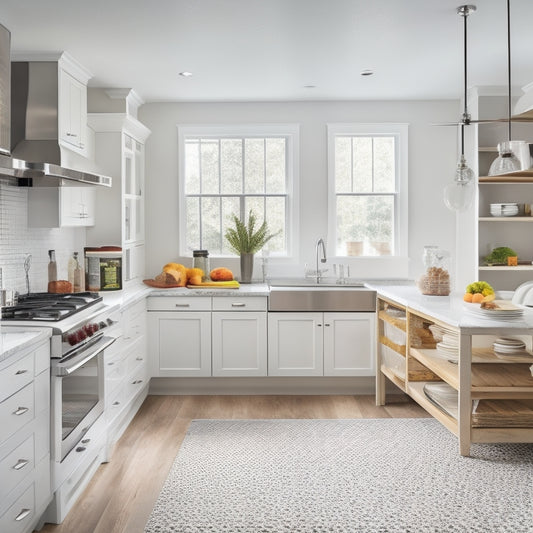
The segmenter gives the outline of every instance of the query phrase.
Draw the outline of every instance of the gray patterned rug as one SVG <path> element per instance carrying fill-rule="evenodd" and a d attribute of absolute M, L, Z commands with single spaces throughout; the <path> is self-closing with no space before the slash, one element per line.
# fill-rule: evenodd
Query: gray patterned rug
<path fill-rule="evenodd" d="M 351 533 L 432 532 L 436 533 L 499 532 L 520 533 L 533 532 L 533 444 L 472 445 L 472 457 L 460 457 L 457 439 L 433 419 L 357 419 L 353 420 L 201 420 L 193 421 L 145 528 L 145 532 L 222 533 Z"/>

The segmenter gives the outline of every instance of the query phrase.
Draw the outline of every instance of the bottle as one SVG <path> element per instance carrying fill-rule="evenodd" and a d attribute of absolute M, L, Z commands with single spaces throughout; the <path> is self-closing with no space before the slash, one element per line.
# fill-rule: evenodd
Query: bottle
<path fill-rule="evenodd" d="M 78 252 L 74 252 L 74 256 L 76 260 L 76 265 L 74 271 L 74 277 L 73 290 L 75 293 L 84 291 L 84 277 L 81 266 L 79 262 L 78 256 Z"/>
<path fill-rule="evenodd" d="M 74 252 L 72 257 L 68 260 L 68 281 L 72 284 L 73 292 L 81 292 L 82 288 L 81 287 L 82 276 L 81 275 L 81 269 L 78 258 L 78 252 Z"/>
<path fill-rule="evenodd" d="M 48 282 L 55 281 L 57 281 L 57 265 L 55 257 L 55 250 L 49 250 L 48 253 L 50 260 L 49 259 L 48 270 Z"/>

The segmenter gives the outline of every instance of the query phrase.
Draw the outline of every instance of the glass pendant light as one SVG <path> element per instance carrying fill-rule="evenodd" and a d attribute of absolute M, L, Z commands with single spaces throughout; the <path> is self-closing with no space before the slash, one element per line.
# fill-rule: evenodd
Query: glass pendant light
<path fill-rule="evenodd" d="M 510 22 L 510 0 L 507 0 L 507 52 L 508 74 L 508 115 L 507 119 L 508 123 L 508 142 L 503 142 L 498 144 L 498 149 L 499 155 L 492 163 L 489 170 L 489 176 L 499 175 L 521 170 L 521 165 L 519 160 L 514 154 L 511 148 L 511 141 L 512 137 L 511 126 L 511 55 Z"/>
<path fill-rule="evenodd" d="M 444 203 L 449 209 L 457 211 L 463 211 L 470 207 L 473 201 L 475 192 L 475 186 L 474 173 L 467 163 L 464 154 L 464 126 L 470 124 L 470 116 L 467 110 L 467 18 L 470 13 L 476 11 L 476 6 L 472 5 L 464 5 L 457 8 L 457 13 L 463 17 L 464 23 L 464 108 L 460 132 L 461 152 L 455 173 L 454 180 L 445 187 L 444 192 Z"/>

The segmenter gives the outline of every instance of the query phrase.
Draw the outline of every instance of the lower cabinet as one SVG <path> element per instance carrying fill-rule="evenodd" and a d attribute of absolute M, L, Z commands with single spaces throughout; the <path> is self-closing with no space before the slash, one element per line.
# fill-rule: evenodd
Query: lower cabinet
<path fill-rule="evenodd" d="M 226 312 L 212 312 L 212 376 L 267 376 L 267 323 L 266 312 L 246 312 L 238 313 L 230 311 Z"/>
<path fill-rule="evenodd" d="M 272 376 L 369 376 L 374 375 L 374 347 L 375 317 L 374 313 L 317 313 L 313 312 L 297 313 L 279 313 L 273 312 L 268 314 L 268 374 Z"/>

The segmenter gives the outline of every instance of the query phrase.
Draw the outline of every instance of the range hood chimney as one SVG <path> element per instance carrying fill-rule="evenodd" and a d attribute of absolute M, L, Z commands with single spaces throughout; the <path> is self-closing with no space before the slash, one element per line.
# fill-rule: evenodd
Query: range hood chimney
<path fill-rule="evenodd" d="M 58 61 L 18 61 L 10 63 L 10 32 L 0 24 L 0 175 L 17 178 L 17 184 L 24 186 L 59 186 L 80 184 L 112 186 L 112 178 L 92 171 L 94 165 L 87 159 L 62 146 L 59 137 L 59 65 Z"/>

